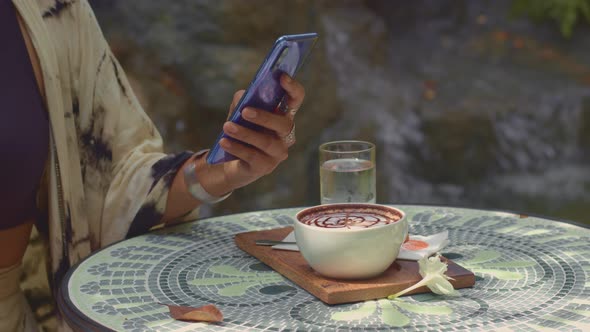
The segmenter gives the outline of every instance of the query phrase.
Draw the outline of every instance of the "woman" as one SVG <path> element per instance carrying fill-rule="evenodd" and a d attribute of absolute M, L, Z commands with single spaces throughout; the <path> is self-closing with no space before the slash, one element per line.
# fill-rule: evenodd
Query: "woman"
<path fill-rule="evenodd" d="M 223 148 L 241 159 L 218 165 L 209 165 L 204 161 L 206 154 L 186 152 L 174 155 L 163 155 L 161 137 L 138 103 L 119 64 L 111 52 L 99 28 L 89 4 L 81 0 L 0 0 L 0 36 L 3 46 L 0 56 L 0 99 L 4 108 L 0 129 L 0 148 L 4 161 L 1 167 L 0 205 L 2 212 L 0 223 L 0 331 L 33 331 L 36 327 L 18 284 L 21 260 L 34 222 L 48 240 L 51 284 L 55 292 L 67 270 L 93 251 L 118 240 L 144 232 L 158 223 L 194 219 L 199 204 L 219 202 L 235 189 L 242 187 L 269 173 L 282 161 L 286 159 L 289 146 L 294 143 L 294 112 L 303 102 L 304 90 L 300 84 L 286 76 L 280 80 L 288 95 L 289 115 L 283 116 L 253 109 L 244 110 L 243 117 L 270 130 L 260 133 L 226 122 L 222 129 L 229 135 L 250 145 L 224 139 L 221 143 Z M 244 91 L 234 94 L 231 110 Z M 67 330 L 65 323 L 59 322 L 60 329 Z"/>

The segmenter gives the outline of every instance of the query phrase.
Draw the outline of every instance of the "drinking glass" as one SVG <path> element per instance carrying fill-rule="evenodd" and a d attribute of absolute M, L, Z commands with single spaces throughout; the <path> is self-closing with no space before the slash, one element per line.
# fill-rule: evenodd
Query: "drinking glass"
<path fill-rule="evenodd" d="M 375 144 L 362 141 L 346 140 L 348 141 L 338 141 L 323 143 L 319 148 L 320 180 L 321 204 L 342 203 L 376 203 L 376 197 Z"/>

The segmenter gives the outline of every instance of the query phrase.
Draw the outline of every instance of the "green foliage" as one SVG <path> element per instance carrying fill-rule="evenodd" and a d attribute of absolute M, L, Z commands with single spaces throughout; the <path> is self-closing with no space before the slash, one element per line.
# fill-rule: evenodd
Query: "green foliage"
<path fill-rule="evenodd" d="M 514 0 L 511 7 L 511 13 L 516 16 L 526 15 L 536 22 L 547 20 L 553 20 L 558 24 L 562 35 L 568 38 L 572 35 L 574 27 L 580 17 L 584 18 L 590 24 L 590 0 Z"/>

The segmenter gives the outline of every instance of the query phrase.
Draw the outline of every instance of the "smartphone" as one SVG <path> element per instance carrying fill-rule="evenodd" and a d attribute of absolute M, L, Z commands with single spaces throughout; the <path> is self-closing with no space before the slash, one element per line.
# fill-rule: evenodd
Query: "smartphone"
<path fill-rule="evenodd" d="M 271 112 L 282 113 L 286 112 L 286 91 L 280 86 L 280 77 L 284 72 L 293 78 L 302 66 L 310 53 L 318 38 L 318 33 L 304 33 L 306 34 L 284 35 L 277 39 L 251 82 L 230 116 L 229 120 L 235 123 L 257 131 L 265 129 L 242 118 L 241 113 L 247 106 Z M 213 164 L 221 163 L 237 159 L 236 157 L 224 151 L 218 142 L 223 138 L 233 139 L 222 132 L 218 137 L 208 155 L 206 163 Z"/>

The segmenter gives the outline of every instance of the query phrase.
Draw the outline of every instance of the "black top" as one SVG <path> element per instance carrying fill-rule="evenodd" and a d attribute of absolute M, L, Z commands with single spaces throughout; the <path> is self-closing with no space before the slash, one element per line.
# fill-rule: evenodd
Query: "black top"
<path fill-rule="evenodd" d="M 27 220 L 38 217 L 38 210 L 36 204 L 36 195 L 47 158 L 49 149 L 49 120 L 36 81 L 33 69 L 17 19 L 15 8 L 10 0 L 0 0 L 0 70 L 0 206 L 0 229 L 7 229 L 23 223 Z"/>

